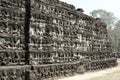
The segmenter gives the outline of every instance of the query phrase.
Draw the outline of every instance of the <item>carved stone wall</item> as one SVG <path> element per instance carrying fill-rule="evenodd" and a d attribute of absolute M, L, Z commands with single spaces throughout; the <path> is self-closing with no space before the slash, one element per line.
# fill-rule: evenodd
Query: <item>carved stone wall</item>
<path fill-rule="evenodd" d="M 0 65 L 17 65 L 24 64 L 25 57 L 24 44 L 24 25 L 25 21 L 24 23 L 25 15 L 25 2 L 22 0 L 9 0 L 11 1 L 7 0 L 0 0 Z"/>
<path fill-rule="evenodd" d="M 117 65 L 116 58 L 113 57 L 112 52 L 111 43 L 107 33 L 107 28 L 106 30 L 107 25 L 97 18 L 97 19 L 91 17 L 83 13 L 84 11 L 80 8 L 76 10 L 74 6 L 58 0 L 0 0 L 0 80 L 42 80 L 55 77 L 72 75 L 78 73 L 82 73 L 89 70 L 103 69 L 111 67 Z"/>
<path fill-rule="evenodd" d="M 3 66 L 5 67 L 0 67 L 0 80 L 27 80 L 26 77 L 26 73 L 29 69 L 30 71 L 30 66 L 5 66 L 7 67 Z"/>

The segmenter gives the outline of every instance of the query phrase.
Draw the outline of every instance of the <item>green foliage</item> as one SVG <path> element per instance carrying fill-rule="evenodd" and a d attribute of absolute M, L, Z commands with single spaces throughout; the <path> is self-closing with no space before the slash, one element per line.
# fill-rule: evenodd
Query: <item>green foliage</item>
<path fill-rule="evenodd" d="M 119 20 L 115 23 L 115 27 L 114 30 L 116 38 L 115 41 L 116 39 L 116 49 L 119 53 L 120 51 L 120 20 Z"/>
<path fill-rule="evenodd" d="M 119 30 L 120 30 L 120 20 L 118 20 L 115 24 L 115 30 Z M 119 31 L 119 32 L 120 32 L 120 31 Z"/>
<path fill-rule="evenodd" d="M 107 12 L 106 10 L 98 9 L 99 10 L 95 10 L 91 12 L 90 11 L 90 16 L 94 17 L 95 18 L 101 18 L 101 20 L 107 24 L 109 29 L 110 28 L 114 25 L 114 23 L 116 20 L 117 19 L 112 12 Z"/>

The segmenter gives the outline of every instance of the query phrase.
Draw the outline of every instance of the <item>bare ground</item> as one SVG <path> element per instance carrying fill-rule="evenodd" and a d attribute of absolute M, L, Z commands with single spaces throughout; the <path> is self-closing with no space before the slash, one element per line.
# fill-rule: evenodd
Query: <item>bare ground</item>
<path fill-rule="evenodd" d="M 78 74 L 74 76 L 63 78 L 57 80 L 120 80 L 120 60 L 118 60 L 119 65 L 116 67 L 103 70 L 99 71 L 91 72 L 86 72 L 88 73 L 78 75 Z"/>

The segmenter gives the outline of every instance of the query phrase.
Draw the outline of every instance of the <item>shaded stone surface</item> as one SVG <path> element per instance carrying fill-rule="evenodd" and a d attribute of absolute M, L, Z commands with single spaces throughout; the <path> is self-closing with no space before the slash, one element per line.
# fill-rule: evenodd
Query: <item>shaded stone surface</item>
<path fill-rule="evenodd" d="M 40 80 L 63 76 L 68 76 L 73 75 L 78 73 L 82 73 L 91 70 L 103 69 L 107 68 L 116 66 L 117 65 L 116 60 L 113 56 L 112 54 L 111 43 L 107 33 L 107 28 L 106 30 L 107 25 L 97 18 L 97 19 L 91 17 L 83 13 L 85 11 L 80 8 L 76 10 L 74 6 L 58 0 L 4 0 L 0 0 L 0 71 L 1 69 L 0 77 L 4 80 L 8 79 L 13 80 Z M 29 65 L 29 68 L 25 66 L 25 65 Z M 17 66 L 20 66 L 18 70 Z M 11 68 L 11 66 L 15 66 Z"/>

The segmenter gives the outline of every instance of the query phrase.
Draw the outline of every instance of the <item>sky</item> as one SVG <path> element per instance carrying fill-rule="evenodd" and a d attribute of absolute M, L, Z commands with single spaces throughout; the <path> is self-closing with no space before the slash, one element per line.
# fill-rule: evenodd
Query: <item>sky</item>
<path fill-rule="evenodd" d="M 66 2 L 70 4 L 72 4 L 77 8 L 82 8 L 84 11 L 84 13 L 88 14 L 92 11 L 94 10 L 101 9 L 105 10 L 109 12 L 112 12 L 115 16 L 116 17 L 120 19 L 120 0 L 59 0 L 65 2 Z"/>

